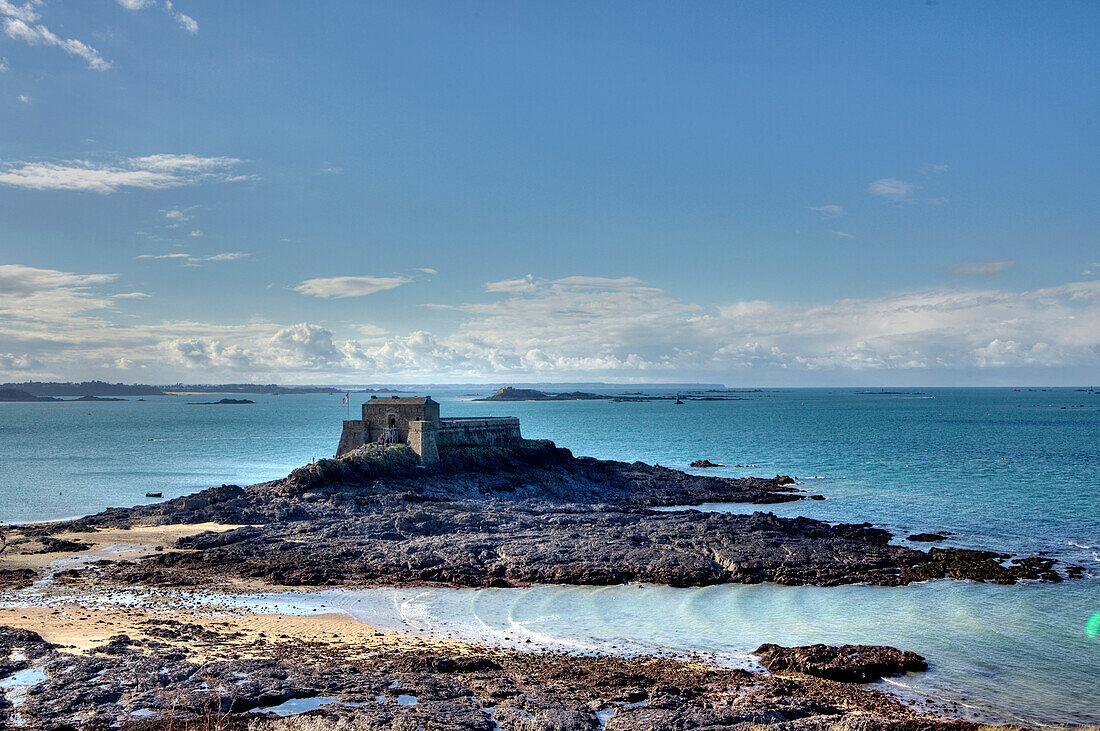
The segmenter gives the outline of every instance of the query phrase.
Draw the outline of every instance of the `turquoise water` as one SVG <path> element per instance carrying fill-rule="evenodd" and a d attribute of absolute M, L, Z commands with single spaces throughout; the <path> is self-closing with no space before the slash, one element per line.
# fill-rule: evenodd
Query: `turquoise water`
<path fill-rule="evenodd" d="M 653 585 L 598 587 L 539 586 L 522 589 L 396 589 L 326 590 L 306 595 L 293 593 L 238 597 L 237 602 L 256 611 L 309 614 L 314 611 L 342 611 L 377 626 L 523 649 L 560 649 L 581 653 L 610 652 L 624 654 L 696 653 L 726 666 L 755 667 L 752 650 L 767 641 L 781 644 L 842 643 L 892 644 L 919 652 L 930 661 L 930 671 L 881 681 L 878 686 L 920 701 L 930 701 L 970 719 L 1031 723 L 1098 724 L 1100 707 L 1093 689 L 1100 672 L 1100 648 L 1083 633 L 1078 611 L 1096 600 L 1095 586 L 1038 585 L 1002 587 L 966 582 L 937 581 L 901 588 L 863 586 L 829 587 L 787 587 L 771 584 L 680 589 Z"/>
<path fill-rule="evenodd" d="M 904 535 L 915 531 L 952 530 L 954 545 L 1027 553 L 1044 552 L 1087 568 L 1091 578 L 1055 586 L 998 587 L 945 581 L 897 590 L 871 588 L 722 587 L 699 590 L 630 587 L 602 590 L 543 587 L 523 592 L 483 593 L 478 623 L 494 627 L 502 610 L 562 618 L 540 623 L 556 639 L 627 636 L 633 643 L 744 654 L 762 640 L 786 643 L 820 640 L 893 642 L 929 655 L 934 669 L 921 680 L 926 690 L 994 710 L 1007 718 L 1100 723 L 1099 703 L 1091 691 L 1100 675 L 1100 640 L 1085 636 L 1086 618 L 1100 607 L 1100 395 L 1068 389 L 1017 391 L 1009 389 L 908 389 L 909 395 L 866 395 L 851 391 L 814 389 L 747 393 L 738 401 L 670 403 L 553 402 L 497 404 L 469 402 L 459 393 L 434 393 L 445 415 L 519 415 L 525 436 L 552 439 L 578 454 L 683 467 L 698 458 L 753 467 L 712 470 L 715 475 L 790 474 L 829 499 L 767 507 L 780 515 L 805 515 L 832 521 L 871 522 Z M 145 501 L 145 491 L 163 492 L 166 498 L 223 483 L 245 484 L 278 477 L 313 458 L 332 455 L 346 408 L 333 396 L 254 396 L 254 406 L 185 406 L 187 402 L 216 397 L 151 397 L 145 402 L 62 404 L 0 404 L 0 522 L 20 522 L 62 518 Z M 422 601 L 421 610 L 442 619 L 463 615 L 443 598 Z M 753 506 L 715 504 L 707 509 L 744 511 Z"/>

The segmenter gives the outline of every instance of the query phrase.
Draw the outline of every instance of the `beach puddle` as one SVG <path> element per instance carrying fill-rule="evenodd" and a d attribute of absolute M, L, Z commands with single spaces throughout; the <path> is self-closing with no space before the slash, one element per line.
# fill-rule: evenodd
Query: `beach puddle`
<path fill-rule="evenodd" d="M 12 725 L 21 726 L 25 724 L 25 720 L 20 716 L 18 709 L 26 701 L 26 697 L 31 688 L 46 680 L 48 676 L 44 670 L 32 667 L 14 673 L 0 680 L 0 691 L 11 705 L 13 710 L 10 719 Z"/>
<path fill-rule="evenodd" d="M 356 707 L 364 704 L 361 703 L 342 701 L 334 697 L 326 696 L 317 696 L 306 698 L 292 698 L 273 706 L 253 708 L 248 713 L 271 713 L 281 716 L 291 716 L 315 710 L 325 706 L 336 705 L 348 707 Z"/>

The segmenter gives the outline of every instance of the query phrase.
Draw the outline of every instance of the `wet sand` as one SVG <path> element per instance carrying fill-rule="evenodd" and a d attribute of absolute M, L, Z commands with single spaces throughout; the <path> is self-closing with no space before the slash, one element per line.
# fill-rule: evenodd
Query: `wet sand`
<path fill-rule="evenodd" d="M 68 531 L 52 534 L 51 538 L 89 545 L 87 549 L 69 552 L 57 551 L 35 553 L 30 551 L 41 550 L 42 544 L 33 537 L 39 532 L 29 527 L 12 527 L 7 530 L 8 549 L 0 553 L 0 570 L 30 569 L 40 573 L 60 559 L 70 558 L 75 563 L 88 563 L 99 559 L 120 560 L 133 560 L 166 550 L 175 550 L 177 539 L 209 531 L 221 532 L 243 527 L 213 522 L 195 524 L 134 526 L 127 528 L 103 528 L 92 531 Z M 29 543 L 19 543 L 26 539 Z"/>

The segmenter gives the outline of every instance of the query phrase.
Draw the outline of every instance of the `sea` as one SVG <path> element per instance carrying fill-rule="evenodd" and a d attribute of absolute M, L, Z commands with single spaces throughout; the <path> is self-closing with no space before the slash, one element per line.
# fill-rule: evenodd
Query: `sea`
<path fill-rule="evenodd" d="M 1068 388 L 899 388 L 891 389 L 751 389 L 693 394 L 714 400 L 478 402 L 476 389 L 433 390 L 444 416 L 519 416 L 525 437 L 549 439 L 581 456 L 653 463 L 691 471 L 690 462 L 703 458 L 726 465 L 705 472 L 733 476 L 788 474 L 827 499 L 774 505 L 710 504 L 694 509 L 739 512 L 762 510 L 835 522 L 870 523 L 893 531 L 899 544 L 916 532 L 948 531 L 947 545 L 1051 557 L 1086 569 L 1084 579 L 1006 586 L 943 580 L 902 587 L 787 587 L 770 584 L 679 589 L 642 584 L 610 587 L 539 586 L 521 589 L 381 589 L 259 596 L 241 599 L 262 610 L 299 611 L 333 608 L 388 627 L 527 648 L 552 648 L 579 652 L 698 654 L 727 665 L 753 667 L 752 650 L 760 644 L 855 643 L 891 644 L 918 652 L 929 660 L 930 671 L 882 681 L 878 686 L 918 702 L 932 701 L 965 718 L 1058 725 L 1100 725 L 1100 391 Z M 156 500 L 145 493 L 162 493 L 164 499 L 223 484 L 249 484 L 284 477 L 292 468 L 333 454 L 347 410 L 339 395 L 247 395 L 254 405 L 189 405 L 221 395 L 146 396 L 117 402 L 1 403 L 0 412 L 0 524 L 58 520 Z M 623 391 L 673 397 L 634 385 Z M 366 396 L 352 393 L 352 411 Z"/>

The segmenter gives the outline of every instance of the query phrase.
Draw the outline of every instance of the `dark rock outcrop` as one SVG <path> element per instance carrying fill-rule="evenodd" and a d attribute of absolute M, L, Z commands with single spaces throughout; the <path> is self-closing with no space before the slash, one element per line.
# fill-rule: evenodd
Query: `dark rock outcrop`
<path fill-rule="evenodd" d="M 61 539 L 49 536 L 42 536 L 37 539 L 39 546 L 24 548 L 21 552 L 25 554 L 43 554 L 65 552 L 79 552 L 89 549 L 91 545 L 83 542 Z"/>
<path fill-rule="evenodd" d="M 712 462 L 708 459 L 700 459 L 692 462 L 690 466 L 694 468 L 708 468 L 723 467 L 724 465 L 717 463 Z"/>
<path fill-rule="evenodd" d="M 772 673 L 797 673 L 847 683 L 869 683 L 884 677 L 927 670 L 928 665 L 924 658 L 914 653 L 887 646 L 855 645 L 831 646 L 822 644 L 794 647 L 784 647 L 773 644 L 763 644 L 753 653 L 760 657 L 760 663 Z"/>
<path fill-rule="evenodd" d="M 18 648 L 25 657 L 16 667 L 0 664 L 0 679 L 32 665 L 46 676 L 27 690 L 17 711 L 26 727 L 54 731 L 71 728 L 74 717 L 83 731 L 220 728 L 256 731 L 306 727 L 265 711 L 293 699 L 326 698 L 332 702 L 311 713 L 310 729 L 457 729 L 489 731 L 500 726 L 517 729 L 606 729 L 724 728 L 742 724 L 797 728 L 838 728 L 850 722 L 867 731 L 913 729 L 936 731 L 968 727 L 921 714 L 881 693 L 810 677 L 782 677 L 659 658 L 574 657 L 552 654 L 476 650 L 451 657 L 421 650 L 387 651 L 365 655 L 342 646 L 271 642 L 259 649 L 232 636 L 189 636 L 188 625 L 182 625 L 179 641 L 215 643 L 239 659 L 199 661 L 188 657 L 185 644 L 120 635 L 85 654 L 69 654 L 43 641 L 35 632 L 0 626 L 0 652 Z M 11 704 L 0 704 L 0 726 L 11 719 Z"/>
<path fill-rule="evenodd" d="M 948 535 L 942 532 L 936 533 L 920 533 L 909 535 L 908 540 L 916 542 L 939 542 L 947 539 Z"/>

